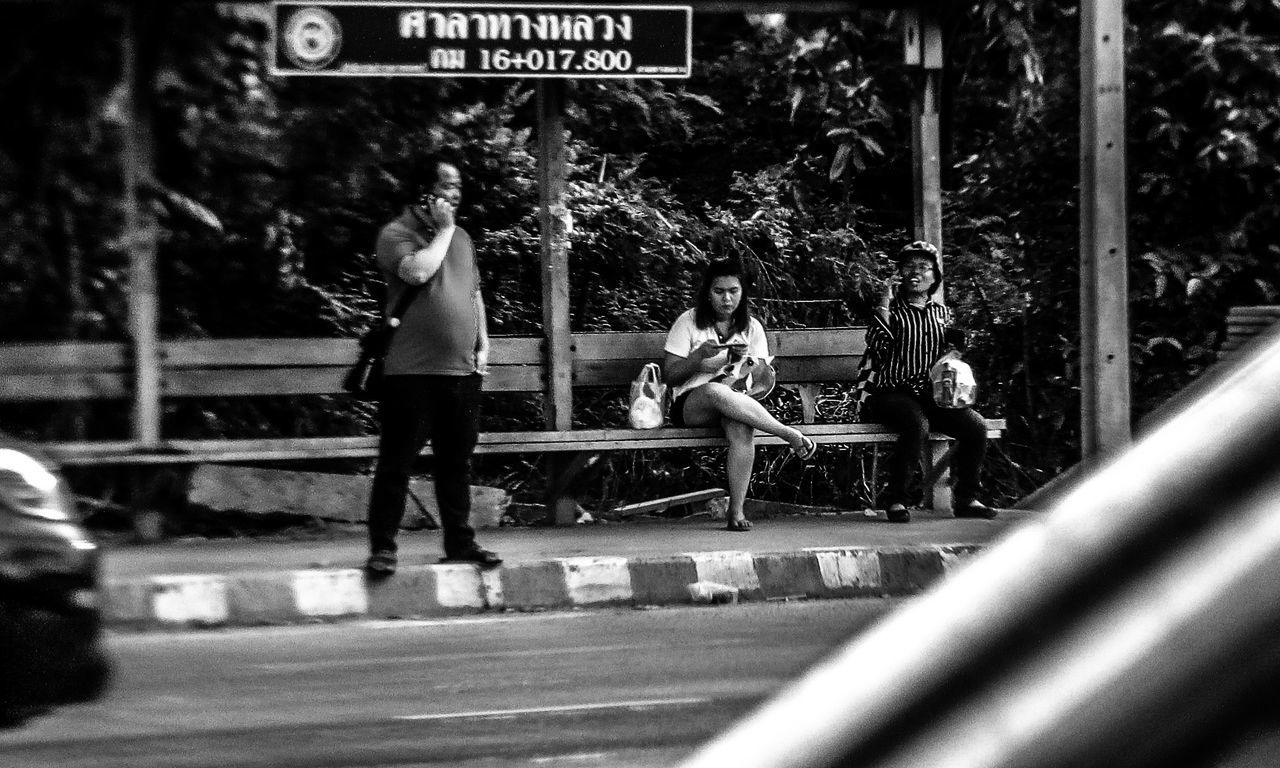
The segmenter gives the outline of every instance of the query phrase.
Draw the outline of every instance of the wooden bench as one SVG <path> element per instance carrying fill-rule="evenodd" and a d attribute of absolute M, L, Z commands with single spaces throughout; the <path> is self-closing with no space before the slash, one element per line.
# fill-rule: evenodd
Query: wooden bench
<path fill-rule="evenodd" d="M 341 376 L 358 351 L 355 339 L 269 339 L 174 340 L 161 343 L 160 398 L 165 399 L 341 394 Z M 377 436 L 234 437 L 203 439 L 167 435 L 149 444 L 133 439 L 84 442 L 52 441 L 43 447 L 66 465 L 161 465 L 375 457 Z M 0 402 L 131 400 L 134 372 L 124 343 L 56 343 L 0 345 Z M 897 440 L 881 425 L 861 423 L 820 423 L 815 397 L 822 385 L 851 385 L 865 349 L 864 327 L 769 331 L 768 335 L 780 386 L 800 392 L 803 431 L 820 444 L 878 444 Z M 654 430 L 611 428 L 482 432 L 476 453 L 547 453 L 575 455 L 579 459 L 599 452 L 645 449 L 713 447 L 727 444 L 717 428 L 662 428 Z M 665 332 L 615 333 L 574 334 L 572 349 L 573 389 L 618 390 L 620 398 L 645 363 L 661 360 Z M 522 394 L 546 392 L 543 340 L 537 337 L 493 337 L 490 372 L 485 385 L 486 392 Z M 936 434 L 931 442 L 935 468 L 932 502 L 936 507 L 950 504 L 943 468 L 950 441 Z M 1005 428 L 1004 420 L 988 420 L 988 436 L 999 437 Z M 760 434 L 761 445 L 782 445 L 781 439 Z M 560 491 L 569 485 L 567 475 L 551 485 Z M 575 471 L 574 461 L 564 461 L 566 474 Z"/>
<path fill-rule="evenodd" d="M 1240 351 L 1248 345 L 1256 336 L 1260 335 L 1276 324 L 1280 324 L 1280 305 L 1258 305 L 1256 306 L 1237 306 L 1229 308 L 1225 334 L 1218 353 L 1219 360 L 1234 359 L 1240 355 Z"/>

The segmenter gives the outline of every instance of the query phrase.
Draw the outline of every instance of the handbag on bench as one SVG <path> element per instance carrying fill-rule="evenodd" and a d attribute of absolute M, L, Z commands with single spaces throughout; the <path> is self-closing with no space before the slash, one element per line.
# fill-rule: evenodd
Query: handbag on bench
<path fill-rule="evenodd" d="M 746 355 L 738 356 L 731 352 L 729 361 L 711 381 L 727 384 L 733 390 L 744 392 L 754 399 L 763 400 L 772 392 L 776 384 L 776 372 L 771 363 L 771 358 L 757 357 Z"/>
<path fill-rule="evenodd" d="M 666 392 L 666 385 L 661 382 L 660 367 L 655 363 L 647 363 L 631 385 L 630 400 L 628 411 L 628 421 L 633 428 L 642 429 L 652 429 L 662 427 L 664 419 L 664 403 Z"/>

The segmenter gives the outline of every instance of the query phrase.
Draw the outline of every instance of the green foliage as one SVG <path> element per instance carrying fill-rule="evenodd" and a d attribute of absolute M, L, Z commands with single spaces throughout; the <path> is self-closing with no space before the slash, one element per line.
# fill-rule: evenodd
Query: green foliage
<path fill-rule="evenodd" d="M 493 333 L 537 334 L 541 326 L 534 85 L 523 81 L 312 78 L 271 78 L 265 70 L 266 8 L 258 5 L 157 3 L 141 25 L 142 102 L 151 118 L 156 168 L 141 193 L 158 226 L 163 335 L 174 337 L 355 335 L 377 314 L 383 289 L 371 256 L 376 232 L 401 208 L 408 159 L 432 147 L 455 146 L 466 158 L 464 224 L 476 237 Z M 689 302 L 702 263 L 732 255 L 754 267 L 756 310 L 769 327 L 820 327 L 864 322 L 888 254 L 908 239 L 911 203 L 908 105 L 912 74 L 901 66 L 896 13 L 857 9 L 843 14 L 696 15 L 693 77 L 687 81 L 578 81 L 567 85 L 572 324 L 575 330 L 664 329 Z M 1078 10 L 1065 0 L 978 0 L 942 8 L 946 67 L 941 75 L 947 288 L 984 379 L 987 412 L 1012 424 L 989 477 L 1003 497 L 1017 497 L 1074 462 L 1078 453 Z M 1266 0 L 1157 2 L 1126 7 L 1131 331 L 1135 413 L 1146 414 L 1209 365 L 1228 305 L 1277 302 L 1280 105 L 1280 9 Z M 4 340 L 125 338 L 128 252 L 121 152 L 130 113 L 120 79 L 124 19 L 110 6 L 19 2 L 0 10 L 0 103 L 32 119 L 0 122 L 0 310 Z M 198 434 L 312 434 L 370 429 L 368 412 L 327 398 L 304 402 L 183 404 L 168 410 L 166 427 Z M 858 503 L 874 494 L 861 470 L 868 453 L 854 451 L 805 470 L 769 454 L 753 493 L 780 499 Z M 719 482 L 718 453 L 612 458 L 599 492 L 607 495 Z M 540 402 L 492 398 L 485 416 L 494 428 L 537 425 Z M 610 396 L 582 407 L 583 423 L 619 423 L 621 398 Z M 517 459 L 492 471 L 531 490 L 540 482 L 531 464 Z M 819 403 L 835 419 L 848 407 L 847 393 L 831 391 Z M 791 415 L 797 404 L 785 393 L 776 406 Z M 93 416 L 116 430 L 120 415 Z"/>
<path fill-rule="evenodd" d="M 1146 409 L 1161 401 L 1209 364 L 1228 305 L 1275 303 L 1280 293 L 1279 247 L 1275 241 L 1280 214 L 1275 201 L 1280 193 L 1280 50 L 1275 35 L 1280 26 L 1280 8 L 1268 2 L 1234 2 L 1226 10 L 1203 3 L 1189 5 L 1161 3 L 1134 11 L 1130 44 L 1131 147 L 1134 278 L 1131 294 L 1135 297 L 1134 347 L 1139 379 L 1149 387 L 1139 403 Z"/>

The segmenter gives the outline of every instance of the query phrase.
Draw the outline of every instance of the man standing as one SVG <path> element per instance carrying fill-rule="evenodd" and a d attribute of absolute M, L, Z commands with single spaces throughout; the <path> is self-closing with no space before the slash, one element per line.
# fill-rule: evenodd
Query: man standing
<path fill-rule="evenodd" d="M 454 222 L 461 199 L 462 177 L 457 163 L 443 155 L 431 155 L 409 179 L 410 201 L 403 213 L 380 231 L 375 255 L 387 285 L 387 314 L 405 292 L 420 285 L 394 334 L 386 359 L 378 409 L 380 443 L 368 514 L 371 554 L 365 567 L 372 575 L 386 576 L 396 572 L 396 538 L 404 511 L 410 471 L 425 442 L 430 439 L 434 458 L 434 482 L 443 531 L 444 562 L 473 562 L 489 568 L 502 562 L 496 554 L 478 546 L 470 521 L 470 458 L 477 440 L 482 376 L 487 372 L 489 345 L 477 263 L 471 237 Z"/>

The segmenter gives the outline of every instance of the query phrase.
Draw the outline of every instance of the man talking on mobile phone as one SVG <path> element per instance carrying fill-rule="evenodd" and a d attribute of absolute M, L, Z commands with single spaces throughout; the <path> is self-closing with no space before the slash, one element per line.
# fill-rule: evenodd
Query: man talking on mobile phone
<path fill-rule="evenodd" d="M 478 437 L 481 382 L 488 369 L 489 342 L 478 268 L 471 236 L 456 223 L 455 215 L 462 198 L 460 163 L 449 153 L 431 154 L 411 169 L 407 184 L 410 197 L 402 214 L 382 228 L 377 240 L 376 259 L 387 285 L 386 308 L 388 314 L 406 292 L 417 290 L 392 338 L 386 358 L 378 410 L 380 433 L 378 457 L 369 505 L 370 555 L 365 567 L 372 576 L 388 576 L 395 572 L 397 561 L 396 538 L 404 512 L 410 472 L 427 439 L 432 447 L 435 490 L 443 533 L 444 562 L 472 562 L 488 568 L 502 562 L 496 554 L 478 546 L 470 520 L 470 460 Z"/>

